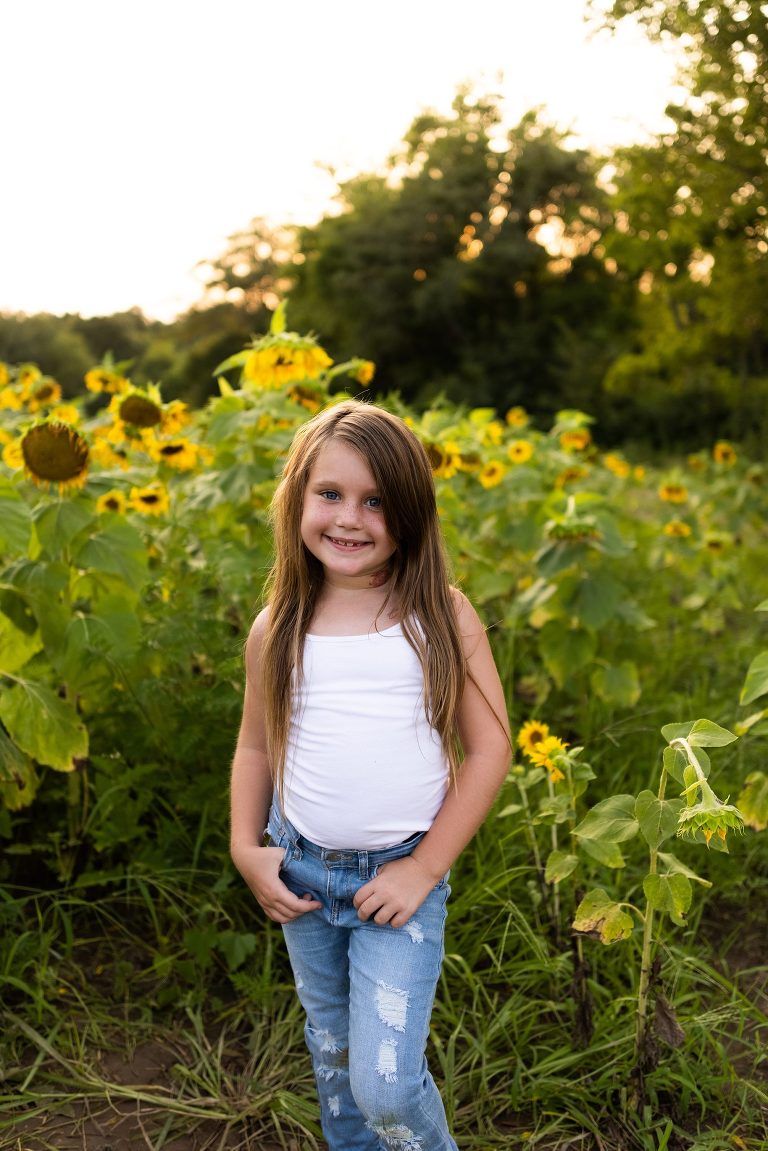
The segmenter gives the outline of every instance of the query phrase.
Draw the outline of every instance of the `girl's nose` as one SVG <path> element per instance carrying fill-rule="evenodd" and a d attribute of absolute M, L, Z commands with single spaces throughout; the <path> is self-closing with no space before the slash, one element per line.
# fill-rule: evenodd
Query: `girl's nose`
<path fill-rule="evenodd" d="M 361 518 L 360 506 L 354 501 L 344 501 L 339 503 L 337 510 L 337 522 L 339 526 L 352 527 L 360 526 Z"/>

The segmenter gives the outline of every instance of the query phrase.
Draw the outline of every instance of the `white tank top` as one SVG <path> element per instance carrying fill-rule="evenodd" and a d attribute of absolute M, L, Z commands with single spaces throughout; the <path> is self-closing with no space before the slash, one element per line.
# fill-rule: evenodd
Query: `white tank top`
<path fill-rule="evenodd" d="M 442 804 L 448 781 L 448 766 L 438 733 L 429 725 L 424 711 L 423 674 L 419 660 L 398 624 L 379 632 L 352 636 L 318 636 L 309 634 L 305 637 L 302 682 L 294 694 L 285 770 L 285 814 L 304 837 L 326 848 L 373 850 L 396 845 L 416 832 L 428 829 Z"/>

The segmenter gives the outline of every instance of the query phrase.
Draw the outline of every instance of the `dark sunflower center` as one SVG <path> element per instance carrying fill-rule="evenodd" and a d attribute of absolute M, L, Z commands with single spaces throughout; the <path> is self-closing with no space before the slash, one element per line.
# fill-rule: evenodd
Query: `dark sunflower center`
<path fill-rule="evenodd" d="M 156 426 L 162 420 L 162 413 L 159 407 L 149 399 L 138 395 L 132 395 L 125 398 L 120 405 L 120 416 L 122 420 L 136 427 L 145 428 Z"/>
<path fill-rule="evenodd" d="M 89 452 L 86 442 L 75 430 L 63 424 L 50 423 L 39 425 L 30 429 L 22 438 L 21 449 L 25 464 L 29 472 L 39 479 L 51 482 L 65 482 L 81 476 L 87 468 Z"/>

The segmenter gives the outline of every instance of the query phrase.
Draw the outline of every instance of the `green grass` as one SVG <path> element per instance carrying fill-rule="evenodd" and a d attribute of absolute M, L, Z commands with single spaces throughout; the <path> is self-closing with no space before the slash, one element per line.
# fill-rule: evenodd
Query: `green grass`
<path fill-rule="evenodd" d="M 766 881 L 757 836 L 744 843 L 753 878 L 707 897 L 687 929 L 676 929 L 663 948 L 663 987 L 685 1031 L 683 1044 L 674 1049 L 659 1042 L 657 1066 L 648 1073 L 643 1104 L 633 1110 L 633 1019 L 639 950 L 635 940 L 610 948 L 584 940 L 594 1032 L 588 1043 L 577 1039 L 573 991 L 574 953 L 569 936 L 555 946 L 537 915 L 537 891 L 524 837 L 505 820 L 491 817 L 455 870 L 444 969 L 433 1019 L 431 1059 L 462 1151 L 505 1147 L 547 1151 L 597 1147 L 601 1151 L 757 1151 L 768 1137 L 766 1063 L 768 972 L 760 943 Z M 264 921 L 237 886 L 213 895 L 213 875 L 176 872 L 128 877 L 104 887 L 48 893 L 20 892 L 3 903 L 2 964 L 3 994 L 0 1148 L 12 1149 L 73 1117 L 137 1115 L 155 1151 L 182 1139 L 188 1148 L 322 1147 L 309 1060 L 303 1047 L 302 1021 L 278 929 Z M 193 957 L 184 941 L 201 922 L 201 909 L 214 934 L 256 934 L 254 954 L 231 965 L 215 945 Z M 146 1071 L 148 1052 L 165 1052 L 161 1070 Z M 728 910 L 727 929 L 719 931 L 721 899 Z"/>

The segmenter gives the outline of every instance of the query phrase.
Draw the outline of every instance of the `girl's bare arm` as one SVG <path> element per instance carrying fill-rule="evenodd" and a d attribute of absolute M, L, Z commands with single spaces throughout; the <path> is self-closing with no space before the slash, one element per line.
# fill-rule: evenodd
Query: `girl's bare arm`
<path fill-rule="evenodd" d="M 278 876 L 284 852 L 282 848 L 263 846 L 263 837 L 272 797 L 273 785 L 266 743 L 263 694 L 261 687 L 261 653 L 267 614 L 262 612 L 253 625 L 246 645 L 246 684 L 242 719 L 231 770 L 231 831 L 230 850 L 233 861 L 266 914 L 276 922 L 285 923 L 321 906 L 319 902 L 306 897 L 300 898 L 293 894 Z"/>

